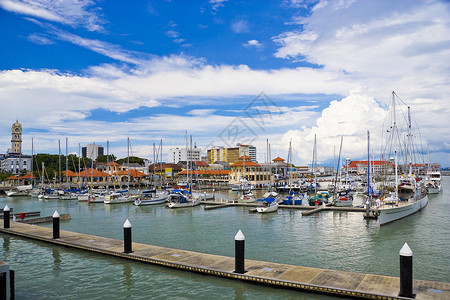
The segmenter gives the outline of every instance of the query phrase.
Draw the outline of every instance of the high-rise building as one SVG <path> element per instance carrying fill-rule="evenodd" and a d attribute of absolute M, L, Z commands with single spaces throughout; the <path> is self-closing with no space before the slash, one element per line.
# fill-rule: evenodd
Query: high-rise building
<path fill-rule="evenodd" d="M 104 148 L 100 145 L 93 144 L 89 144 L 84 147 L 82 147 L 82 157 L 84 158 L 88 158 L 94 160 L 96 160 L 98 156 L 104 155 Z"/>
<path fill-rule="evenodd" d="M 171 163 L 177 163 L 180 161 L 200 161 L 201 159 L 201 149 L 196 146 L 195 146 L 191 149 L 187 147 L 177 147 L 169 149 L 168 158 L 168 162 Z"/>
<path fill-rule="evenodd" d="M 251 161 L 256 162 L 256 147 L 252 145 L 244 145 L 238 144 L 234 147 L 226 148 L 222 146 L 214 146 L 207 150 L 207 163 L 212 164 L 218 161 L 224 161 L 230 164 L 236 163 L 239 161 L 239 157 L 241 157 L 245 155 L 251 157 Z"/>

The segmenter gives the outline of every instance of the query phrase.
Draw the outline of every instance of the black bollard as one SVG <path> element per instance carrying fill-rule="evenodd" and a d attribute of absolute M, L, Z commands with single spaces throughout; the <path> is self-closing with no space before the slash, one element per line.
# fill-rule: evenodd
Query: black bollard
<path fill-rule="evenodd" d="M 410 248 L 406 242 L 399 253 L 400 255 L 400 289 L 399 296 L 412 298 L 414 297 L 413 290 L 413 254 Z"/>
<path fill-rule="evenodd" d="M 124 230 L 124 253 L 131 253 L 132 251 L 132 241 L 131 224 L 127 218 L 123 226 Z"/>
<path fill-rule="evenodd" d="M 3 210 L 4 214 L 3 219 L 4 217 L 4 228 L 7 229 L 5 228 L 10 228 L 10 209 L 6 204 Z"/>
<path fill-rule="evenodd" d="M 57 239 L 60 238 L 60 216 L 58 212 L 56 210 L 53 215 L 53 239 Z"/>
<path fill-rule="evenodd" d="M 242 232 L 243 231 L 239 230 L 235 237 L 235 273 L 239 273 L 241 274 L 245 273 L 245 254 L 244 256 L 245 248 L 245 237 Z"/>

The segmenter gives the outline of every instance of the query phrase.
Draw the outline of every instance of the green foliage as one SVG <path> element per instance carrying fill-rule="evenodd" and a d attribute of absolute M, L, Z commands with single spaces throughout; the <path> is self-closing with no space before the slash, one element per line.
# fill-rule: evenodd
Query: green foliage
<path fill-rule="evenodd" d="M 59 179 L 59 170 L 61 170 L 61 177 L 63 176 L 63 172 L 66 168 L 66 156 L 61 155 L 60 159 L 57 154 L 36 154 L 33 158 L 33 173 L 38 179 L 42 174 L 42 163 L 44 163 L 45 176 L 47 180 L 48 179 L 53 180 L 54 176 Z M 81 158 L 80 163 L 78 158 L 75 154 L 70 154 L 67 158 L 68 165 L 68 169 L 75 172 L 79 172 L 79 166 L 81 163 L 81 170 L 91 167 L 91 160 L 87 158 Z"/>
<path fill-rule="evenodd" d="M 144 160 L 144 159 L 138 157 L 132 156 L 129 157 L 129 162 L 132 163 L 138 163 L 138 164 L 143 166 L 145 165 Z M 122 158 L 116 161 L 120 165 L 128 162 L 128 158 Z"/>
<path fill-rule="evenodd" d="M 97 157 L 96 162 L 105 162 L 105 163 L 109 161 L 109 162 L 113 162 L 117 159 L 115 155 L 111 154 L 107 155 L 101 155 Z M 109 155 L 109 159 L 108 161 L 108 157 Z"/>
<path fill-rule="evenodd" d="M 6 179 L 12 175 L 12 173 L 10 172 L 4 172 L 2 169 L 0 172 L 0 181 L 2 182 L 6 180 Z"/>

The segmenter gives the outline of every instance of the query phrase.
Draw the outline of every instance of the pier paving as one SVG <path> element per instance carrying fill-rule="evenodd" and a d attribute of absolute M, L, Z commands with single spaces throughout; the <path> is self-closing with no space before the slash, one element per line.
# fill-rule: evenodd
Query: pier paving
<path fill-rule="evenodd" d="M 15 235 L 46 242 L 133 260 L 194 272 L 244 281 L 269 286 L 357 298 L 378 299 L 409 299 L 397 296 L 400 289 L 400 281 L 398 277 L 314 268 L 246 259 L 245 264 L 246 273 L 242 274 L 234 273 L 235 261 L 234 257 L 230 257 L 162 247 L 132 242 L 133 253 L 124 253 L 124 244 L 122 240 L 113 239 L 66 231 L 60 231 L 60 239 L 52 239 L 53 233 L 52 228 L 43 227 L 16 222 L 12 222 L 9 229 L 0 228 L 0 232 L 7 234 Z M 450 299 L 450 283 L 421 280 L 414 280 L 414 287 L 415 299 Z"/>

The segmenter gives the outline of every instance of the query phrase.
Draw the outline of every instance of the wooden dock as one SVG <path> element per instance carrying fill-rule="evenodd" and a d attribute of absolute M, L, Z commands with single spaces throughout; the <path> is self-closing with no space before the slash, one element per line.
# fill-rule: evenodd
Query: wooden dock
<path fill-rule="evenodd" d="M 400 281 L 398 277 L 331 270 L 268 262 L 245 259 L 245 274 L 234 273 L 235 261 L 234 257 L 215 255 L 155 246 L 139 243 L 132 243 L 133 252 L 124 254 L 124 244 L 122 240 L 113 239 L 65 231 L 61 231 L 59 239 L 53 239 L 53 229 L 34 225 L 12 222 L 9 229 L 0 228 L 0 233 L 15 235 L 45 242 L 132 260 L 198 273 L 226 278 L 273 287 L 290 289 L 356 298 L 379 299 L 410 299 L 397 296 L 400 289 Z M 450 299 L 450 283 L 421 280 L 414 280 L 414 292 L 417 299 Z"/>

